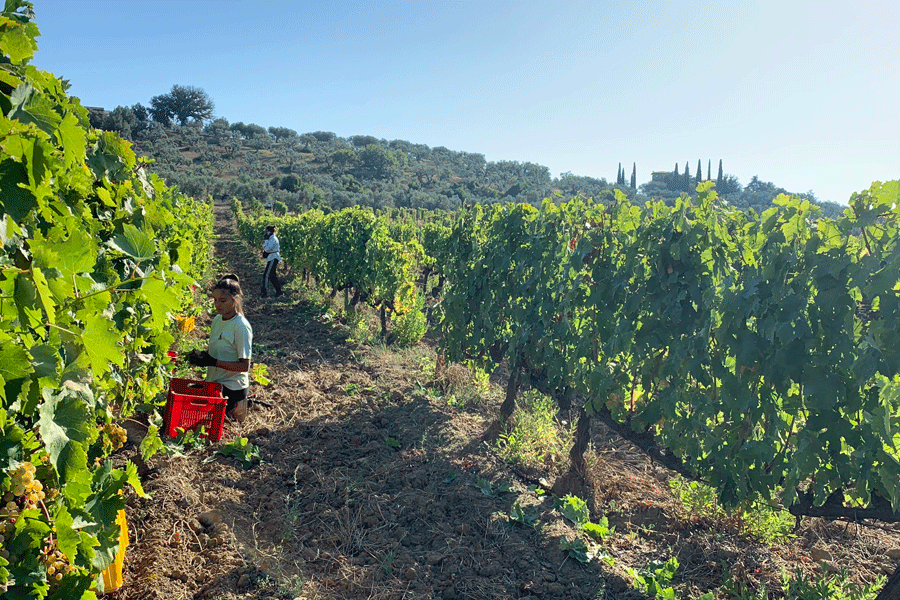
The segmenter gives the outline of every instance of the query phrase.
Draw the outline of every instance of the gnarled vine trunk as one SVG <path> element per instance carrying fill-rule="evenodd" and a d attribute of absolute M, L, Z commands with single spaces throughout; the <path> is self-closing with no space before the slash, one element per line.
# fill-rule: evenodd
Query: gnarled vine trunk
<path fill-rule="evenodd" d="M 586 466 L 584 455 L 589 443 L 591 417 L 583 406 L 579 412 L 574 443 L 569 453 L 570 463 L 569 470 L 557 479 L 550 491 L 557 496 L 563 496 L 569 494 L 585 497 L 587 483 L 585 475 L 586 471 Z"/>

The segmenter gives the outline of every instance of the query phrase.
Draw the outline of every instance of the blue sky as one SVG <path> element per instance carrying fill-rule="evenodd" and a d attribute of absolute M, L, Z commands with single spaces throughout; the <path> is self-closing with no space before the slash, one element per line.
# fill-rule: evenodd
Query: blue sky
<path fill-rule="evenodd" d="M 638 183 L 649 181 L 651 171 L 711 163 L 714 177 L 719 161 L 745 185 L 754 174 L 796 193 L 812 190 L 819 199 L 843 203 L 873 182 L 900 178 L 900 9 L 895 0 L 851 1 L 581 2 L 567 0 L 357 1 L 322 2 L 274 0 L 253 3 L 213 0 L 34 0 L 40 48 L 32 64 L 71 81 L 70 92 L 88 106 L 144 105 L 176 84 L 201 88 L 214 100 L 216 116 L 249 124 L 288 127 L 300 133 L 324 130 L 344 137 L 361 134 L 483 154 L 488 161 L 511 160 L 545 165 L 555 177 L 564 172 L 614 180 L 620 162 L 629 174 L 636 162 Z"/>

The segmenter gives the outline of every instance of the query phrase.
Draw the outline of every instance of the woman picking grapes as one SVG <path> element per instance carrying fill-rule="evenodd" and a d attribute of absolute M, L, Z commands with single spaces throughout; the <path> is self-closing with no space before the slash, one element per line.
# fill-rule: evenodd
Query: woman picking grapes
<path fill-rule="evenodd" d="M 213 286 L 212 293 L 216 315 L 211 323 L 209 349 L 201 352 L 193 352 L 187 357 L 192 366 L 207 367 L 206 381 L 220 383 L 223 387 L 223 393 L 227 400 L 226 415 L 241 421 L 246 418 L 248 406 L 247 398 L 252 340 L 252 328 L 243 314 L 241 289 L 238 277 L 232 273 L 225 276 Z"/>

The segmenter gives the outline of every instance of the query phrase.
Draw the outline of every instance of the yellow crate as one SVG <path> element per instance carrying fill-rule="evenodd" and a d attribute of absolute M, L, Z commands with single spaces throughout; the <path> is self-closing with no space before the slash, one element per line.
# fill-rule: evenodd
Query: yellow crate
<path fill-rule="evenodd" d="M 102 573 L 104 588 L 104 593 L 116 591 L 123 583 L 123 569 L 125 553 L 129 542 L 126 514 L 124 510 L 119 510 L 117 514 L 116 522 L 120 527 L 121 531 L 120 536 L 119 546 L 113 563 L 108 566 Z"/>

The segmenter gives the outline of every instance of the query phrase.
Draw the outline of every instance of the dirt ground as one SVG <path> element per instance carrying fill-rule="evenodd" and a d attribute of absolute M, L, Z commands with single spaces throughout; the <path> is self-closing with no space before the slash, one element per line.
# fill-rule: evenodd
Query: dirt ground
<path fill-rule="evenodd" d="M 814 573 L 823 558 L 832 569 L 846 568 L 855 581 L 867 582 L 893 570 L 900 553 L 900 536 L 895 528 L 804 519 L 791 541 L 768 546 L 741 532 L 736 520 L 707 518 L 692 514 L 670 493 L 669 474 L 598 424 L 593 427 L 587 479 L 594 523 L 606 516 L 616 532 L 602 546 L 612 560 L 580 563 L 560 548 L 561 541 L 579 538 L 575 528 L 554 509 L 551 495 L 536 493 L 562 473 L 527 471 L 507 465 L 484 436 L 496 417 L 503 376 L 496 376 L 493 390 L 461 407 L 449 404 L 439 392 L 468 382 L 464 369 L 455 366 L 436 373 L 434 345 L 426 342 L 407 350 L 349 342 L 347 326 L 302 297 L 301 283 L 288 272 L 289 294 L 279 299 L 258 297 L 262 258 L 238 239 L 226 205 L 217 206 L 215 251 L 223 272 L 237 272 L 244 282 L 245 312 L 254 329 L 254 361 L 267 364 L 270 384 L 251 386 L 251 393 L 272 407 L 255 404 L 245 422 L 226 421 L 222 444 L 244 436 L 259 447 L 262 462 L 245 470 L 239 461 L 216 454 L 217 443 L 176 457 L 161 454 L 138 466 L 149 498 L 130 497 L 127 509 L 131 540 L 125 559 L 124 586 L 106 597 L 116 599 L 285 599 L 645 599 L 626 571 L 676 556 L 680 564 L 672 586 L 686 599 L 720 587 L 725 569 L 739 582 L 776 589 L 783 570 Z M 517 501 L 526 514 L 539 518 L 538 528 L 524 527 L 505 518 Z M 142 428 L 133 426 L 120 458 L 134 459 Z"/>

